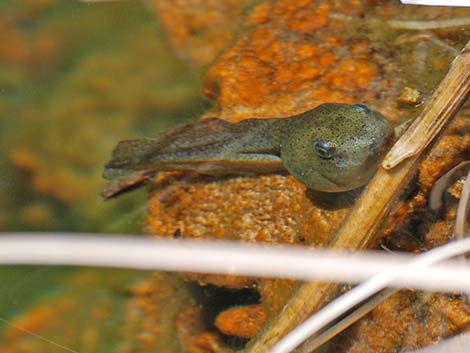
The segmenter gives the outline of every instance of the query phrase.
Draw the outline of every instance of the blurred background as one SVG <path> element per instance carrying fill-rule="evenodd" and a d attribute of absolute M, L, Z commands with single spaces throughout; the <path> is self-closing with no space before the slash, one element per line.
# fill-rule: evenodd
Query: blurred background
<path fill-rule="evenodd" d="M 165 39 L 154 11 L 142 1 L 83 2 L 68 0 L 0 0 L 0 231 L 55 231 L 122 232 L 143 233 L 147 194 L 142 190 L 106 203 L 99 195 L 104 183 L 101 177 L 102 168 L 116 143 L 122 139 L 156 135 L 168 125 L 196 119 L 209 105 L 200 93 L 200 75 L 177 58 Z M 108 352 L 122 344 L 118 327 L 122 324 L 123 307 L 127 301 L 126 286 L 137 282 L 147 274 L 131 271 L 52 268 L 51 267 L 0 267 L 0 352 L 65 352 L 64 346 L 84 351 Z M 86 326 L 99 336 L 98 342 L 85 344 Z M 26 332 L 39 332 L 48 337 L 40 338 Z M 63 320 L 72 323 L 65 331 Z M 15 319 L 17 324 L 6 323 Z M 129 335 L 134 335 L 128 327 Z"/>
<path fill-rule="evenodd" d="M 104 202 L 98 194 L 105 183 L 101 177 L 102 168 L 117 141 L 140 136 L 155 136 L 162 129 L 172 124 L 197 118 L 208 105 L 201 95 L 198 74 L 179 61 L 164 38 L 155 15 L 142 1 L 85 2 L 65 0 L 1 0 L 0 6 L 0 230 L 60 230 L 122 232 L 142 232 L 142 224 L 138 221 L 140 213 L 145 212 L 144 193 L 140 192 L 111 202 Z"/>

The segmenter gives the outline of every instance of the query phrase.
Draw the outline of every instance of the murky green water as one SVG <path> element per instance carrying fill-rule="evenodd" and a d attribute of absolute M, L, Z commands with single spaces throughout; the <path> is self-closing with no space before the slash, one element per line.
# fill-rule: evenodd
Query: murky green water
<path fill-rule="evenodd" d="M 0 51 L 0 159 L 2 163 L 0 178 L 0 230 L 70 230 L 105 231 L 141 230 L 141 224 L 135 223 L 136 210 L 142 211 L 142 195 L 133 195 L 111 203 L 104 203 L 98 195 L 103 183 L 100 176 L 103 164 L 117 140 L 155 134 L 170 124 L 196 118 L 206 105 L 200 94 L 198 78 L 174 56 L 161 34 L 154 14 L 140 2 L 124 1 L 91 4 L 75 1 L 0 1 L 0 25 L 3 39 Z"/>
<path fill-rule="evenodd" d="M 200 94 L 199 78 L 177 59 L 162 35 L 155 14 L 140 1 L 122 1 L 94 4 L 68 0 L 32 0 L 28 1 L 2 0 L 0 4 L 0 231 L 35 230 L 46 231 L 143 232 L 143 218 L 145 214 L 145 192 L 136 192 L 112 202 L 103 202 L 99 194 L 104 183 L 101 177 L 102 166 L 118 140 L 156 134 L 171 124 L 197 118 L 208 105 Z M 70 282 L 77 270 L 45 267 L 13 268 L 0 268 L 0 332 L 8 327 L 3 320 L 13 320 L 45 298 L 52 297 L 65 298 L 70 290 Z M 133 282 L 142 275 L 123 271 L 91 271 L 94 277 L 116 278 L 115 285 L 103 283 L 103 288 L 92 283 L 83 285 L 84 296 L 92 300 L 89 307 L 99 309 L 99 299 L 93 300 L 97 292 L 108 290 L 108 301 L 119 306 L 125 299 L 118 290 L 127 281 Z M 65 350 L 31 336 L 31 346 L 46 347 L 50 353 Z M 111 350 L 110 338 L 116 339 L 116 332 L 103 338 L 100 352 L 105 344 Z M 61 344 L 78 348 L 64 338 Z M 51 336 L 54 341 L 61 336 L 60 332 Z"/>

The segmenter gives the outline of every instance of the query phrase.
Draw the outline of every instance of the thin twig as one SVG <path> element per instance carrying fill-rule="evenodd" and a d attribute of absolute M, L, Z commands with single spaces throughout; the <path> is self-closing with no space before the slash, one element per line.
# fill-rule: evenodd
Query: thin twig
<path fill-rule="evenodd" d="M 470 170 L 467 174 L 462 192 L 461 193 L 460 201 L 458 205 L 457 214 L 455 224 L 455 235 L 457 239 L 463 239 L 465 232 L 465 225 L 467 218 L 468 211 L 470 200 Z"/>
<path fill-rule="evenodd" d="M 419 5 L 440 6 L 448 6 L 465 7 L 469 7 L 470 5 L 470 1 L 468 0 L 401 0 L 402 3 L 408 5 Z"/>
<path fill-rule="evenodd" d="M 398 29 L 415 30 L 423 30 L 446 29 L 458 27 L 459 28 L 463 27 L 470 26 L 470 17 L 458 17 L 456 18 L 447 19 L 427 20 L 423 21 L 411 20 L 390 20 L 386 22 L 390 27 Z"/>

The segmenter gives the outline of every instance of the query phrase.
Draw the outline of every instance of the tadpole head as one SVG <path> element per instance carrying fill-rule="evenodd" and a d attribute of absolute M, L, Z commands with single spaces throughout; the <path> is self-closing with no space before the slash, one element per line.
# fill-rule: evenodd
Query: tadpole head
<path fill-rule="evenodd" d="M 339 192 L 351 190 L 366 184 L 375 172 L 389 146 L 394 134 L 392 125 L 379 113 L 370 109 L 364 105 L 356 105 L 330 103 L 321 105 L 314 109 L 289 119 L 281 132 L 281 157 L 286 168 L 293 176 L 314 190 L 329 192 Z"/>

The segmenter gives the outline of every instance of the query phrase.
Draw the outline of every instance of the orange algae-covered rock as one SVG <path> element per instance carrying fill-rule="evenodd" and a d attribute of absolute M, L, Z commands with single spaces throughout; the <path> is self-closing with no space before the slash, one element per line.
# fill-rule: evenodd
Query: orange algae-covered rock
<path fill-rule="evenodd" d="M 265 309 L 267 316 L 270 317 L 278 313 L 284 306 L 291 294 L 299 285 L 298 281 L 282 279 L 266 279 L 258 282 L 257 287 L 261 298 L 261 302 Z"/>
<path fill-rule="evenodd" d="M 439 294 L 414 293 L 409 291 L 400 291 L 381 304 L 362 320 L 354 325 L 352 329 L 335 343 L 334 352 L 357 353 L 364 353 L 409 351 L 435 343 L 441 339 L 455 334 L 469 325 L 470 316 L 468 306 L 459 298 L 447 295 Z"/>
<path fill-rule="evenodd" d="M 255 177 L 214 178 L 198 176 L 188 176 L 176 173 L 170 176 L 163 176 L 156 179 L 154 192 L 150 204 L 150 215 L 148 219 L 148 228 L 151 233 L 161 235 L 171 235 L 178 229 L 182 237 L 223 239 L 291 243 L 296 241 L 297 231 L 296 220 L 301 210 L 301 195 L 305 188 L 290 177 L 279 175 Z M 268 194 L 270 198 L 264 198 Z"/>
<path fill-rule="evenodd" d="M 418 248 L 422 250 L 432 248 L 447 243 L 452 235 L 455 220 L 456 207 L 455 198 L 459 199 L 461 188 L 454 189 L 454 202 L 449 204 L 444 203 L 442 216 L 436 219 L 436 215 L 428 208 L 427 196 L 433 185 L 442 175 L 461 162 L 468 159 L 470 151 L 470 131 L 466 122 L 470 113 L 467 105 L 463 108 L 444 132 L 441 138 L 420 165 L 417 178 L 418 186 L 411 192 L 412 196 L 405 201 L 401 201 L 395 211 L 389 218 L 383 231 L 383 235 L 386 246 L 396 249 L 414 251 Z M 446 192 L 439 197 L 445 200 Z M 393 232 L 397 229 L 402 231 Z"/>
<path fill-rule="evenodd" d="M 421 186 L 425 191 L 429 190 L 439 177 L 456 165 L 461 162 L 468 159 L 468 154 L 470 150 L 470 128 L 468 125 L 468 120 L 470 117 L 470 106 L 466 105 L 456 117 L 446 130 L 443 136 L 436 145 L 432 152 L 424 161 L 420 167 L 419 174 L 419 181 Z"/>
<path fill-rule="evenodd" d="M 184 61 L 190 66 L 194 68 L 199 69 L 211 63 L 218 54 L 231 42 L 242 11 L 253 0 L 198 0 L 194 1 L 180 0 L 175 1 L 165 0 L 154 0 L 153 5 L 160 20 L 162 25 L 165 29 L 168 37 L 173 48 Z"/>
<path fill-rule="evenodd" d="M 150 202 L 148 221 L 148 231 L 152 234 L 171 236 L 178 230 L 181 237 L 203 238 L 265 242 L 303 244 L 320 244 L 326 242 L 339 222 L 346 214 L 346 209 L 326 211 L 317 206 L 317 201 L 309 199 L 304 185 L 296 181 L 292 176 L 275 175 L 252 177 L 214 178 L 173 173 L 160 176 L 156 181 Z M 235 282 L 233 276 L 221 276 L 203 275 L 200 279 L 205 282 L 232 287 L 252 286 L 253 281 L 240 276 Z M 309 231 L 315 224 L 315 232 Z"/>
<path fill-rule="evenodd" d="M 398 99 L 404 87 L 411 87 L 426 95 L 447 70 L 441 59 L 432 60 L 435 43 L 430 40 L 421 49 L 428 60 L 426 65 L 419 64 L 410 53 L 402 49 L 407 45 L 414 45 L 412 37 L 397 37 L 404 32 L 392 34 L 387 28 L 387 21 L 370 27 L 377 41 L 372 40 L 361 32 L 367 25 L 367 16 L 371 13 L 399 19 L 403 8 L 387 1 L 368 1 L 368 5 L 377 5 L 377 9 L 367 10 L 363 7 L 365 2 L 353 1 L 326 2 L 322 1 L 301 0 L 260 2 L 247 14 L 245 25 L 238 38 L 217 60 L 208 72 L 204 87 L 206 95 L 217 100 L 219 108 L 218 117 L 233 121 L 254 118 L 289 116 L 312 108 L 323 102 L 365 103 L 379 110 L 394 122 L 417 115 L 420 108 L 400 105 Z M 171 236 L 178 228 L 184 237 L 228 239 L 306 244 L 321 246 L 327 244 L 347 212 L 347 208 L 326 207 L 314 193 L 306 192 L 305 187 L 289 176 L 273 175 L 256 177 L 210 178 L 180 174 L 167 174 L 157 178 L 151 198 L 148 231 L 153 234 Z M 445 221 L 436 224 L 428 239 L 423 235 L 430 229 L 427 220 L 418 218 L 426 214 L 426 192 L 439 175 L 462 159 L 467 150 L 466 133 L 456 133 L 442 140 L 442 156 L 447 149 L 454 149 L 450 159 L 434 164 L 432 154 L 420 170 L 421 189 L 411 189 L 409 198 L 403 200 L 385 228 L 384 237 L 392 238 L 398 235 L 401 240 L 393 243 L 394 247 L 413 251 L 422 250 L 422 240 L 431 245 L 449 239 L 451 228 L 444 226 Z M 406 326 L 416 318 L 417 308 L 413 307 L 414 293 L 404 292 L 393 297 L 372 314 L 373 318 L 360 323 L 357 335 L 350 335 L 355 342 L 347 341 L 352 352 L 382 350 L 386 352 L 405 346 Z M 296 283 L 280 280 L 256 280 L 267 315 L 273 315 L 281 309 Z M 465 326 L 465 312 L 451 308 L 463 308 L 455 303 L 447 309 L 450 321 L 459 322 L 459 329 Z M 216 279 L 204 277 L 204 281 L 226 285 L 231 282 L 220 276 Z M 440 318 L 433 314 L 426 318 L 427 324 L 437 326 Z M 420 330 L 422 344 L 434 341 L 424 330 Z M 421 79 L 426 70 L 431 70 L 434 74 L 425 82 Z M 418 232 L 417 241 L 409 240 Z M 360 21 L 353 21 L 359 15 L 364 15 Z M 392 41 L 396 48 L 388 49 Z M 403 317 L 396 316 L 403 310 Z M 432 313 L 439 310 L 437 305 Z M 423 12 L 423 18 L 429 15 Z"/>
<path fill-rule="evenodd" d="M 436 294 L 418 294 L 410 292 L 400 292 L 373 311 L 372 318 L 361 321 L 352 331 L 352 336 L 346 340 L 348 344 L 338 349 L 347 353 L 364 352 L 374 352 L 381 347 L 387 347 L 387 351 L 412 350 L 434 343 L 444 338 L 468 329 L 470 317 L 467 300 L 459 296 Z M 387 232 L 391 231 L 384 240 L 387 248 L 417 252 L 425 251 L 447 243 L 456 237 L 454 233 L 457 204 L 459 197 L 458 190 L 443 204 L 443 208 L 438 216 L 428 208 L 426 197 L 429 190 L 439 177 L 466 157 L 470 151 L 470 141 L 468 137 L 468 129 L 464 125 L 468 111 L 464 109 L 446 131 L 419 168 L 419 189 L 412 191 L 416 193 L 414 197 L 401 203 L 397 210 L 387 222 Z M 404 307 L 396 308 L 394 302 L 398 298 L 410 302 Z M 381 331 L 381 327 L 388 321 L 394 324 Z"/>
<path fill-rule="evenodd" d="M 201 307 L 194 305 L 185 310 L 181 311 L 178 315 L 176 323 L 177 330 L 181 344 L 185 349 L 185 353 L 218 353 L 227 352 L 228 350 L 224 348 L 224 344 L 218 334 L 215 332 L 208 331 L 204 323 L 204 313 Z"/>
<path fill-rule="evenodd" d="M 328 2 L 311 0 L 309 1 L 282 1 L 267 3 L 260 3 L 247 18 L 248 29 L 235 44 L 220 57 L 210 70 L 206 80 L 205 91 L 207 95 L 217 98 L 222 117 L 236 121 L 244 118 L 255 117 L 287 116 L 304 111 L 326 101 L 349 102 L 379 100 L 381 94 L 393 86 L 393 78 L 378 74 L 389 69 L 377 53 L 371 54 L 370 45 L 364 37 L 348 38 L 346 22 L 331 18 L 330 13 L 359 14 L 363 9 L 359 3 L 351 1 Z"/>
<path fill-rule="evenodd" d="M 262 305 L 248 305 L 246 306 L 241 306 L 233 307 L 222 312 L 216 317 L 215 325 L 222 333 L 243 338 L 249 338 L 253 337 L 264 323 L 266 319 L 266 314 Z"/>

